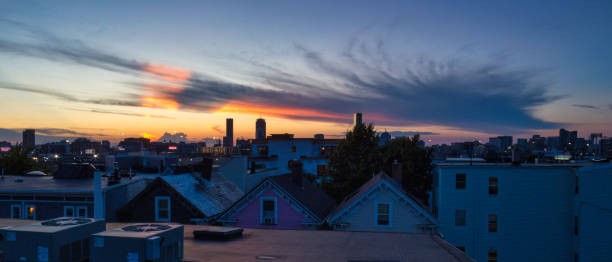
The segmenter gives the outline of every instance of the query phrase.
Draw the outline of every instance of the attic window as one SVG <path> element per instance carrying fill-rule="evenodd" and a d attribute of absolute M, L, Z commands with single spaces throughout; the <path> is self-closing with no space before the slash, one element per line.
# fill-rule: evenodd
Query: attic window
<path fill-rule="evenodd" d="M 166 222 L 170 221 L 171 215 L 171 208 L 170 197 L 166 196 L 156 196 L 155 199 L 155 220 L 158 222 Z"/>
<path fill-rule="evenodd" d="M 391 203 L 387 202 L 376 202 L 376 225 L 379 226 L 386 227 L 390 227 L 391 225 Z"/>
<path fill-rule="evenodd" d="M 260 223 L 264 225 L 273 225 L 277 224 L 277 215 L 276 198 L 274 197 L 263 197 L 261 198 L 260 209 Z"/>

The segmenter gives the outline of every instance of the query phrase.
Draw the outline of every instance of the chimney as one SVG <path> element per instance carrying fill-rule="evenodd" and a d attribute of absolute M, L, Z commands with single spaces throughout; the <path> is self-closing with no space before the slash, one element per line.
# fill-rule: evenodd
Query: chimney
<path fill-rule="evenodd" d="M 291 171 L 291 174 L 293 183 L 301 187 L 303 186 L 302 173 L 302 162 L 298 160 L 290 160 L 288 164 Z"/>
<path fill-rule="evenodd" d="M 392 165 L 392 178 L 396 180 L 400 185 L 403 185 L 403 175 L 402 164 L 400 163 L 396 160 L 395 159 Z"/>
<path fill-rule="evenodd" d="M 209 158 L 204 158 L 200 164 L 201 175 L 203 179 L 205 179 L 209 181 L 211 180 L 212 173 L 213 159 Z"/>
<path fill-rule="evenodd" d="M 96 171 L 94 173 L 94 185 L 93 183 L 94 189 L 94 218 L 97 219 L 104 219 L 104 202 L 102 190 L 102 172 Z"/>

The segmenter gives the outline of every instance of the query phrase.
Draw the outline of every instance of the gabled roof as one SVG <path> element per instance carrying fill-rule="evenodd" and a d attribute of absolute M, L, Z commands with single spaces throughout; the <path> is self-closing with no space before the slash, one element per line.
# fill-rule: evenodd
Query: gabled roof
<path fill-rule="evenodd" d="M 434 224 L 438 224 L 436 218 L 428 212 L 421 202 L 408 192 L 404 191 L 401 185 L 396 181 L 383 172 L 381 172 L 365 183 L 358 189 L 343 200 L 329 215 L 327 220 L 331 222 L 338 218 L 339 216 L 348 211 L 354 206 L 360 203 L 360 200 L 366 196 L 374 189 L 383 183 L 402 198 L 406 200 L 406 202 Z"/>
<path fill-rule="evenodd" d="M 286 175 L 274 176 L 268 178 L 292 196 L 298 201 L 309 209 L 322 220 L 332 211 L 335 206 L 335 201 L 324 192 L 313 182 L 302 176 L 302 187 L 293 182 L 292 174 L 284 174 Z"/>
<path fill-rule="evenodd" d="M 292 173 L 282 175 L 267 177 L 258 184 L 230 207 L 217 217 L 221 218 L 233 212 L 249 202 L 252 195 L 255 195 L 265 189 L 265 185 L 269 184 L 281 191 L 285 193 L 297 203 L 302 208 L 303 208 L 313 216 L 320 222 L 323 222 L 325 218 L 334 207 L 336 202 L 326 194 L 313 182 L 302 176 L 302 186 L 299 186 L 293 182 Z"/>
<path fill-rule="evenodd" d="M 223 211 L 231 205 L 243 195 L 242 191 L 235 185 L 219 174 L 213 174 L 210 181 L 196 179 L 195 176 L 189 173 L 184 174 L 161 176 L 160 178 L 181 195 L 194 206 L 207 216 L 215 215 Z"/>

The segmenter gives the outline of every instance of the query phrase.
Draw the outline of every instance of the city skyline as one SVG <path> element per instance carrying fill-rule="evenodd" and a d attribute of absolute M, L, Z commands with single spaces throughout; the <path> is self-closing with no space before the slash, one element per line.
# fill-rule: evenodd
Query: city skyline
<path fill-rule="evenodd" d="M 281 2 L 197 4 L 190 7 L 169 3 L 89 4 L 62 2 L 11 2 L 0 10 L 0 29 L 7 33 L 0 36 L 0 93 L 5 98 L 0 108 L 5 113 L 0 121 L 0 141 L 23 129 L 32 128 L 54 137 L 85 137 L 116 142 L 126 137 L 147 136 L 155 140 L 167 132 L 184 132 L 193 141 L 225 135 L 224 119 L 235 119 L 234 137 L 254 138 L 256 120 L 261 117 L 267 120 L 267 133 L 294 133 L 298 137 L 310 137 L 314 134 L 341 135 L 351 127 L 353 112 L 363 112 L 363 122 L 374 122 L 379 130 L 421 133 L 434 144 L 473 140 L 487 141 L 490 136 L 503 135 L 528 138 L 533 134 L 553 136 L 562 128 L 577 130 L 582 138 L 593 132 L 610 136 L 611 117 L 609 59 L 610 28 L 605 3 L 566 4 L 513 2 L 504 8 L 473 2 L 462 5 L 427 5 L 421 2 L 410 3 L 390 2 L 374 7 L 364 2 L 286 4 Z M 321 19 L 311 20 L 314 13 Z M 454 7 L 465 12 L 453 12 Z"/>

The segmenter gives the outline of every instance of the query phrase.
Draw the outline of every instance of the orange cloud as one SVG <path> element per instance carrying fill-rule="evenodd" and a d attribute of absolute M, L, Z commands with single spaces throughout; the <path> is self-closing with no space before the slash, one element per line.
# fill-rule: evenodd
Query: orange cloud
<path fill-rule="evenodd" d="M 326 118 L 337 119 L 346 118 L 346 115 L 333 113 L 329 113 L 317 110 L 309 109 L 288 108 L 269 106 L 260 105 L 239 101 L 232 101 L 215 110 L 213 113 L 236 113 L 255 114 L 259 114 L 283 118 L 292 117 L 290 116 L 299 117 Z"/>
<path fill-rule="evenodd" d="M 146 64 L 143 68 L 143 70 L 154 75 L 159 77 L 165 80 L 181 83 L 185 82 L 190 78 L 192 74 L 189 70 L 181 68 L 161 65 Z"/>
<path fill-rule="evenodd" d="M 171 99 L 154 97 L 150 96 L 144 96 L 140 98 L 142 99 L 141 105 L 142 107 L 155 108 L 174 110 L 178 109 L 180 104 L 176 101 Z"/>
<path fill-rule="evenodd" d="M 144 132 L 139 135 L 144 138 L 150 139 L 153 140 L 151 139 L 157 138 L 157 136 Z"/>

